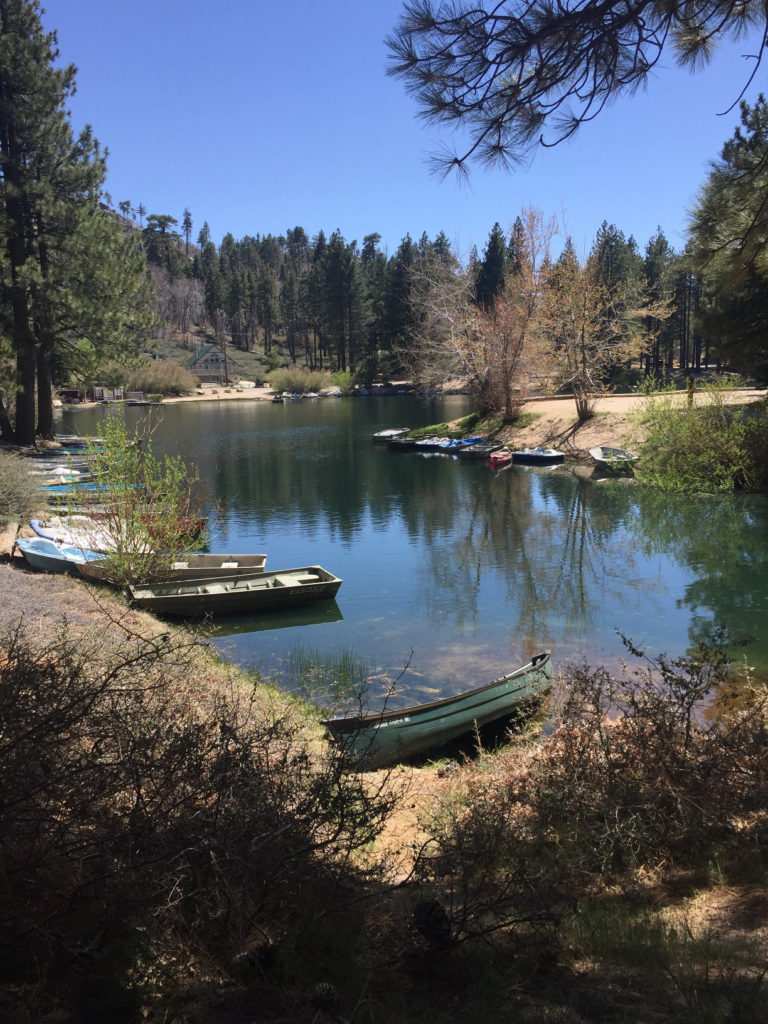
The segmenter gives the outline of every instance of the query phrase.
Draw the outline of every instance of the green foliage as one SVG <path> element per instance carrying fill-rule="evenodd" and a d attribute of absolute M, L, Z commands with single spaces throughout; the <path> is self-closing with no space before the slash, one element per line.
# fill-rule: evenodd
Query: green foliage
<path fill-rule="evenodd" d="M 432 435 L 448 437 L 452 439 L 461 439 L 474 433 L 481 427 L 485 434 L 493 434 L 502 428 L 502 418 L 490 419 L 483 419 L 479 413 L 472 413 L 451 424 L 445 422 L 414 429 L 410 432 L 411 436 L 420 437 Z"/>
<path fill-rule="evenodd" d="M 717 353 L 736 369 L 764 380 L 768 379 L 768 347 L 765 340 L 768 323 L 768 249 L 766 242 L 768 178 L 766 159 L 768 155 L 768 107 L 761 94 L 754 106 L 741 102 L 741 125 L 723 147 L 720 159 L 713 163 L 709 176 L 700 192 L 693 216 L 688 254 L 690 265 L 704 281 L 706 301 L 700 310 L 706 331 L 717 341 Z"/>
<path fill-rule="evenodd" d="M 680 385 L 673 379 L 662 374 L 658 377 L 655 373 L 651 373 L 643 377 L 635 384 L 635 389 L 638 393 L 651 396 L 680 390 Z"/>
<path fill-rule="evenodd" d="M 21 457 L 7 452 L 0 451 L 0 524 L 28 519 L 37 509 L 39 502 L 36 486 L 28 467 L 28 462 Z"/>
<path fill-rule="evenodd" d="M 143 363 L 139 366 L 129 370 L 127 374 L 127 390 L 166 395 L 180 395 L 193 393 L 198 384 L 197 378 L 185 367 L 176 363 L 159 360 L 150 360 Z"/>
<path fill-rule="evenodd" d="M 129 437 L 121 414 L 105 417 L 103 428 L 103 445 L 88 448 L 88 463 L 100 486 L 92 499 L 102 507 L 100 523 L 109 533 L 113 542 L 107 563 L 99 567 L 108 582 L 120 586 L 147 580 L 162 579 L 181 554 L 200 541 L 198 480 L 179 456 L 154 457 L 150 438 Z"/>
<path fill-rule="evenodd" d="M 354 388 L 354 379 L 353 375 L 346 371 L 336 370 L 331 376 L 334 386 L 338 388 L 345 395 L 351 395 Z"/>
<path fill-rule="evenodd" d="M 270 372 L 269 377 L 269 382 L 274 391 L 278 393 L 287 392 L 300 394 L 317 392 L 332 385 L 332 376 L 326 373 L 310 371 L 300 367 L 290 367 Z"/>
<path fill-rule="evenodd" d="M 677 63 L 696 71 L 706 65 L 718 43 L 743 36 L 753 23 L 760 24 L 759 10 L 730 0 L 717 0 L 691 17 L 687 5 L 677 0 L 649 10 L 643 0 L 610 1 L 596 12 L 592 7 L 563 4 L 554 7 L 546 0 L 537 0 L 521 7 L 509 2 L 486 7 L 463 2 L 446 5 L 436 0 L 424 0 L 416 5 L 405 5 L 396 28 L 386 40 L 390 53 L 389 73 L 400 77 L 426 123 L 452 129 L 461 141 L 459 151 L 447 146 L 433 161 L 443 174 L 455 170 L 466 174 L 470 160 L 492 168 L 516 166 L 540 144 L 551 146 L 572 137 L 582 123 L 590 123 L 611 100 L 640 90 L 657 65 Z M 749 65 L 740 84 L 746 88 L 751 79 Z"/>
<path fill-rule="evenodd" d="M 15 441 L 33 444 L 36 433 L 49 438 L 53 433 L 52 391 L 54 371 L 67 375 L 76 370 L 81 341 L 101 355 L 110 349 L 132 346 L 151 323 L 145 257 L 101 199 L 107 163 L 89 127 L 74 136 L 66 107 L 74 90 L 74 66 L 60 66 L 55 35 L 43 32 L 38 3 L 15 0 L 3 5 L 0 33 L 0 90 L 5 99 L 0 112 L 0 204 L 5 212 L 0 230 L 3 334 L 11 341 L 16 362 Z"/>
<path fill-rule="evenodd" d="M 748 414 L 744 408 L 728 404 L 730 385 L 726 382 L 706 384 L 692 405 L 680 395 L 651 393 L 638 416 L 649 430 L 640 461 L 636 467 L 636 476 L 643 482 L 664 490 L 686 493 L 717 493 L 739 489 L 754 490 L 762 486 L 767 476 L 761 450 L 761 438 L 768 422 L 764 405 Z"/>

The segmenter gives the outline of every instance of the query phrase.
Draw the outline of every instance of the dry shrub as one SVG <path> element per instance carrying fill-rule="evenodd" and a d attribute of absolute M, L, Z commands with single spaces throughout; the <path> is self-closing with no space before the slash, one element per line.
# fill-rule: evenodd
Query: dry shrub
<path fill-rule="evenodd" d="M 35 510 L 38 503 L 37 488 L 29 469 L 28 462 L 20 456 L 7 452 L 0 451 L 0 525 L 29 518 Z"/>
<path fill-rule="evenodd" d="M 66 624 L 45 643 L 36 645 L 20 626 L 3 635 L 0 649 L 0 957 L 6 978 L 34 983 L 77 1011 L 79 1020 L 129 1020 L 150 991 L 180 985 L 180 973 L 200 971 L 219 977 L 242 967 L 243 954 L 261 982 L 271 970 L 293 971 L 307 949 L 332 951 L 344 932 L 337 920 L 364 889 L 366 880 L 353 864 L 355 853 L 374 839 L 391 806 L 378 790 L 366 789 L 329 747 L 313 752 L 301 721 L 283 698 L 271 705 L 259 694 L 214 685 L 196 641 L 166 633 L 149 640 L 127 633 L 105 649 L 105 637 L 73 640 Z"/>
<path fill-rule="evenodd" d="M 139 391 L 149 394 L 172 395 L 180 395 L 192 393 L 199 384 L 198 378 L 185 367 L 173 362 L 161 360 L 153 360 L 129 371 L 128 378 L 128 390 Z"/>
<path fill-rule="evenodd" d="M 552 929 L 587 894 L 646 869 L 695 869 L 716 862 L 723 868 L 763 870 L 768 798 L 768 696 L 741 683 L 736 700 L 723 635 L 715 635 L 689 657 L 647 659 L 626 640 L 629 650 L 643 660 L 639 668 L 616 680 L 606 669 L 572 665 L 565 673 L 564 690 L 567 695 L 555 730 L 546 738 L 479 761 L 464 770 L 460 795 L 444 801 L 427 825 L 428 838 L 417 866 L 417 877 L 429 895 L 439 897 L 451 923 L 450 934 L 454 942 L 503 928 L 530 943 L 532 930 Z M 720 714 L 706 717 L 701 710 L 715 692 L 720 699 Z"/>
<path fill-rule="evenodd" d="M 629 652 L 641 659 L 641 665 L 616 680 L 604 670 L 574 665 L 566 672 L 565 688 L 569 695 L 561 711 L 561 725 L 536 760 L 530 779 L 538 830 L 552 833 L 576 871 L 604 877 L 662 864 L 684 869 L 701 867 L 714 859 L 741 858 L 746 850 L 758 848 L 768 793 L 768 699 L 764 691 L 753 689 L 749 677 L 737 679 L 727 661 L 727 638 L 717 631 L 690 655 L 671 660 L 664 655 L 650 660 L 625 639 Z M 717 714 L 703 708 L 716 697 L 718 701 Z"/>

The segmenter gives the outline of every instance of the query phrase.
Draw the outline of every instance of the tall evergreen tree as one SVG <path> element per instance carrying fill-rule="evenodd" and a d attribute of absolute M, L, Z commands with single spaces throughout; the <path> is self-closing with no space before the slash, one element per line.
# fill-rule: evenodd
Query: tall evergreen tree
<path fill-rule="evenodd" d="M 419 316 L 415 300 L 413 275 L 418 255 L 418 250 L 408 233 L 402 240 L 394 256 L 387 263 L 387 309 L 386 314 L 387 333 L 393 349 L 407 349 L 410 344 Z"/>
<path fill-rule="evenodd" d="M 646 292 L 650 300 L 655 303 L 661 302 L 667 299 L 673 294 L 675 286 L 674 277 L 675 255 L 660 226 L 656 233 L 649 241 L 646 247 L 643 265 Z M 650 340 L 645 353 L 645 370 L 647 374 L 661 375 L 665 369 L 671 369 L 675 321 L 676 317 L 671 317 L 659 325 L 647 324 Z"/>
<path fill-rule="evenodd" d="M 736 369 L 768 380 L 768 203 L 768 105 L 762 94 L 753 106 L 741 103 L 741 125 L 723 147 L 720 159 L 712 164 L 709 176 L 701 190 L 693 213 L 687 250 L 689 266 L 702 281 L 706 298 L 703 321 L 706 330 L 716 338 L 718 352 Z"/>
<path fill-rule="evenodd" d="M 40 385 L 40 430 L 51 433 L 51 366 L 57 345 L 99 332 L 98 319 L 119 323 L 127 290 L 135 300 L 140 289 L 139 261 L 131 261 L 119 219 L 101 206 L 105 166 L 89 128 L 74 140 L 65 106 L 74 88 L 75 67 L 55 68 L 58 57 L 55 33 L 43 33 L 38 0 L 0 0 L 0 252 L 0 314 L 16 360 L 15 441 L 26 445 L 35 442 L 36 383 Z M 114 271 L 111 287 L 102 292 L 100 285 Z M 9 419 L 2 417 L 7 432 Z"/>
<path fill-rule="evenodd" d="M 185 240 L 185 254 L 188 259 L 189 256 L 189 242 L 192 230 L 193 224 L 191 213 L 189 209 L 185 208 L 183 213 L 182 228 Z"/>
<path fill-rule="evenodd" d="M 504 234 L 497 221 L 491 231 L 482 259 L 477 265 L 476 274 L 476 299 L 478 306 L 491 310 L 497 297 L 503 289 L 507 270 L 507 246 Z"/>
<path fill-rule="evenodd" d="M 360 259 L 362 276 L 364 282 L 366 307 L 368 315 L 363 348 L 363 357 L 367 379 L 372 380 L 379 372 L 391 373 L 392 365 L 386 353 L 391 349 L 386 336 L 386 257 L 379 248 L 380 236 L 377 232 L 365 236 Z"/>

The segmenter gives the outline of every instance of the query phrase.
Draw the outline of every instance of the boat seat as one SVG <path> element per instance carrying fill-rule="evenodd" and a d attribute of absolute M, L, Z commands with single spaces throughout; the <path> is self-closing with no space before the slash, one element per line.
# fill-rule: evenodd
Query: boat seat
<path fill-rule="evenodd" d="M 290 587 L 295 586 L 300 582 L 299 577 L 292 575 L 277 575 L 274 580 L 274 585 Z"/>
<path fill-rule="evenodd" d="M 296 577 L 295 578 L 299 583 L 304 584 L 318 582 L 320 578 L 317 574 L 313 574 L 303 574 Z"/>

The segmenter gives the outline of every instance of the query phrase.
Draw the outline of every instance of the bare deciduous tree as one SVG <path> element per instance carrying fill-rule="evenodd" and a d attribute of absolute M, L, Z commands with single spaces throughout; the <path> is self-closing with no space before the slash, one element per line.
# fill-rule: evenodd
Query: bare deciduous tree
<path fill-rule="evenodd" d="M 417 302 L 421 312 L 421 319 L 409 350 L 402 354 L 410 371 L 421 383 L 436 385 L 456 376 L 467 382 L 476 396 L 481 414 L 502 413 L 507 422 L 515 419 L 525 395 L 540 325 L 540 315 L 550 261 L 550 246 L 557 229 L 555 219 L 545 220 L 540 211 L 530 207 L 522 211 L 523 230 L 519 255 L 506 277 L 503 289 L 492 305 L 482 307 L 475 304 L 471 276 L 456 265 L 437 260 L 422 262 L 417 271 Z"/>

